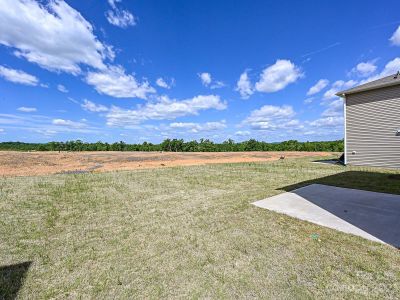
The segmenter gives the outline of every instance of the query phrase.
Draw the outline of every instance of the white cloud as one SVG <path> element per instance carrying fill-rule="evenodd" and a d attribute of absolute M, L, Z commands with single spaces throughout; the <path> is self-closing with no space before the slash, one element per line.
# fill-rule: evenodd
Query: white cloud
<path fill-rule="evenodd" d="M 314 130 L 307 130 L 309 131 L 304 131 L 303 134 L 306 135 L 318 135 L 319 132 Z"/>
<path fill-rule="evenodd" d="M 60 126 L 73 128 L 77 129 L 78 128 L 82 128 L 87 127 L 87 124 L 86 124 L 82 122 L 77 122 L 69 120 L 61 119 L 53 119 L 52 124 L 55 125 Z"/>
<path fill-rule="evenodd" d="M 139 83 L 132 74 L 126 74 L 124 69 L 120 66 L 109 66 L 106 70 L 102 71 L 94 72 L 88 72 L 86 78 L 86 82 L 91 85 L 93 85 L 97 92 L 114 97 L 119 98 L 138 98 L 145 99 L 147 98 L 147 94 L 155 92 L 154 88 L 151 87 L 147 81 Z"/>
<path fill-rule="evenodd" d="M 353 73 L 361 77 L 366 77 L 370 75 L 376 71 L 377 67 L 374 62 L 375 61 L 369 61 L 367 62 L 362 62 L 358 64 L 352 69 L 351 73 Z"/>
<path fill-rule="evenodd" d="M 381 78 L 387 76 L 392 75 L 396 73 L 400 70 L 400 57 L 397 57 L 387 63 L 382 71 L 374 75 L 362 80 L 358 82 L 354 80 L 342 81 L 344 80 L 339 80 L 333 83 L 330 89 L 326 91 L 323 97 L 323 100 L 328 100 L 337 98 L 335 94 L 342 90 L 348 89 L 358 84 L 361 85 Z M 356 73 L 360 76 L 365 76 L 375 73 L 377 68 L 374 63 L 374 61 L 369 62 L 361 63 L 351 70 L 352 73 Z"/>
<path fill-rule="evenodd" d="M 329 80 L 325 79 L 320 79 L 317 83 L 308 90 L 307 95 L 308 96 L 310 96 L 318 93 L 322 90 L 329 84 Z"/>
<path fill-rule="evenodd" d="M 99 104 L 97 104 L 89 100 L 85 99 L 84 98 L 84 103 L 81 104 L 81 107 L 85 110 L 92 112 L 105 112 L 109 110 L 106 106 Z"/>
<path fill-rule="evenodd" d="M 116 26 L 123 28 L 127 28 L 128 26 L 132 26 L 136 25 L 136 19 L 133 14 L 129 11 L 127 10 L 123 10 L 119 9 L 116 5 L 116 2 L 122 2 L 120 1 L 111 0 L 109 1 L 108 1 L 112 8 L 112 10 L 108 10 L 105 15 L 109 23 Z"/>
<path fill-rule="evenodd" d="M 207 131 L 214 131 L 221 130 L 227 127 L 225 121 L 221 121 L 219 122 L 208 122 L 204 123 L 178 122 L 172 123 L 168 126 L 173 129 L 184 129 L 188 130 L 193 133 L 195 133 Z"/>
<path fill-rule="evenodd" d="M 64 1 L 50 1 L 46 6 L 34 0 L 3 0 L 0 9 L 0 44 L 16 49 L 14 54 L 51 71 L 60 71 L 75 74 L 81 73 L 80 64 L 84 64 L 99 69 L 105 69 L 104 59 L 108 58 L 112 59 L 114 55 L 111 47 L 100 42 L 93 33 L 93 27 L 80 13 L 71 7 Z"/>
<path fill-rule="evenodd" d="M 3 133 L 4 131 L 4 129 L 0 128 L 0 133 Z"/>
<path fill-rule="evenodd" d="M 21 107 L 17 108 L 18 111 L 25 112 L 29 113 L 30 112 L 36 112 L 37 110 L 36 108 L 32 107 Z"/>
<path fill-rule="evenodd" d="M 116 8 L 116 3 L 123 1 L 121 0 L 108 0 L 109 5 L 114 9 Z"/>
<path fill-rule="evenodd" d="M 331 90 L 325 93 L 325 101 L 321 103 L 323 105 L 327 107 L 321 114 L 320 118 L 313 121 L 306 121 L 305 123 L 309 129 L 304 134 L 308 135 L 321 136 L 331 135 L 340 137 L 342 135 L 343 125 L 343 100 L 333 95 L 337 92 L 337 89 L 344 89 L 349 88 L 356 83 L 351 81 L 346 82 L 342 81 L 337 81 L 332 84 Z M 332 101 L 326 101 L 330 99 L 335 99 Z"/>
<path fill-rule="evenodd" d="M 393 34 L 391 38 L 390 37 L 390 41 L 393 45 L 397 46 L 400 46 L 400 25 Z"/>
<path fill-rule="evenodd" d="M 309 122 L 310 125 L 314 127 L 339 127 L 343 126 L 343 124 L 344 120 L 342 116 L 330 116 L 332 117 L 327 117 L 321 118 L 311 122 Z"/>
<path fill-rule="evenodd" d="M 57 87 L 58 90 L 63 93 L 68 93 L 68 89 L 64 86 L 60 84 L 58 84 Z"/>
<path fill-rule="evenodd" d="M 21 130 L 28 132 L 39 133 L 44 135 L 48 135 L 63 132 L 73 133 L 92 134 L 104 134 L 104 130 L 100 131 L 100 129 L 81 122 L 75 122 L 67 120 L 61 119 L 53 119 L 49 117 L 41 115 L 33 114 L 16 114 L 18 115 L 10 114 L 0 114 L 0 123 L 6 128 L 4 129 Z"/>
<path fill-rule="evenodd" d="M 199 111 L 210 109 L 223 110 L 227 108 L 227 103 L 221 100 L 219 96 L 215 95 L 201 95 L 188 99 L 179 101 L 174 99 L 170 99 L 166 96 L 160 97 L 160 102 L 154 103 L 148 103 L 144 106 L 138 105 L 136 109 L 125 109 L 113 106 L 107 115 L 107 124 L 111 126 L 133 126 L 148 120 L 170 120 L 189 115 L 198 115 Z"/>
<path fill-rule="evenodd" d="M 259 109 L 255 110 L 250 113 L 250 116 L 245 119 L 241 124 L 247 125 L 256 130 L 265 130 L 288 129 L 292 129 L 301 127 L 300 122 L 294 119 L 295 113 L 292 107 L 287 105 L 280 106 L 266 105 Z"/>
<path fill-rule="evenodd" d="M 266 117 L 271 118 L 286 118 L 291 117 L 295 115 L 295 113 L 292 107 L 287 105 L 280 106 L 266 105 L 257 110 L 252 111 L 250 117 L 253 121 L 257 121 L 262 120 Z"/>
<path fill-rule="evenodd" d="M 125 28 L 129 26 L 132 26 L 136 24 L 136 22 L 135 18 L 132 13 L 126 10 L 117 10 L 113 11 L 109 9 L 106 13 L 106 17 L 109 23 L 118 27 Z"/>
<path fill-rule="evenodd" d="M 400 58 L 398 57 L 390 61 L 385 65 L 384 69 L 379 76 L 382 76 L 380 77 L 391 75 L 397 73 L 400 69 Z"/>
<path fill-rule="evenodd" d="M 349 89 L 357 84 L 357 81 L 353 80 L 346 81 L 340 80 L 334 82 L 329 90 L 324 93 L 323 100 L 327 100 L 332 99 L 337 97 L 336 94 L 338 92 L 341 90 Z"/>
<path fill-rule="evenodd" d="M 76 104 L 80 104 L 79 101 L 78 101 L 71 97 L 67 97 L 68 100 Z"/>
<path fill-rule="evenodd" d="M 210 89 L 216 89 L 225 87 L 227 85 L 224 82 L 220 81 L 215 81 L 210 87 Z"/>
<path fill-rule="evenodd" d="M 200 79 L 201 79 L 202 83 L 204 86 L 208 86 L 212 81 L 211 74 L 206 72 L 205 72 L 198 74 L 198 75 Z"/>
<path fill-rule="evenodd" d="M 277 60 L 275 64 L 265 68 L 260 76 L 260 80 L 255 84 L 255 89 L 260 92 L 270 93 L 278 91 L 283 89 L 291 83 L 293 83 L 303 76 L 299 67 L 298 67 L 288 60 Z"/>
<path fill-rule="evenodd" d="M 24 119 L 24 117 L 19 115 L 8 114 L 4 114 L 0 113 L 0 124 L 3 125 L 14 125 L 20 123 L 20 121 Z"/>
<path fill-rule="evenodd" d="M 175 81 L 173 78 L 171 79 L 170 83 L 168 83 L 161 77 L 156 80 L 156 84 L 160 87 L 167 89 L 169 89 L 174 85 Z"/>
<path fill-rule="evenodd" d="M 27 85 L 34 86 L 38 85 L 39 81 L 36 77 L 20 70 L 11 69 L 0 65 L 0 77 L 2 77 L 6 80 L 11 82 L 16 83 Z"/>
<path fill-rule="evenodd" d="M 395 74 L 400 70 L 400 57 L 397 57 L 387 63 L 382 71 L 378 74 L 370 77 L 360 82 L 360 84 L 362 84 L 379 79 L 383 77 Z"/>
<path fill-rule="evenodd" d="M 248 136 L 252 133 L 249 131 L 236 131 L 235 134 L 237 136 Z"/>
<path fill-rule="evenodd" d="M 242 99 L 248 99 L 254 92 L 252 85 L 249 79 L 247 71 L 244 71 L 240 76 L 239 80 L 237 81 L 237 85 L 235 90 L 239 92 L 241 96 Z"/>
<path fill-rule="evenodd" d="M 328 104 L 328 108 L 324 111 L 323 110 L 322 116 L 325 117 L 339 116 L 343 116 L 343 100 L 339 98 L 340 99 L 335 100 Z"/>
<path fill-rule="evenodd" d="M 211 89 L 216 89 L 221 88 L 226 86 L 226 84 L 224 82 L 220 81 L 214 81 L 212 78 L 211 74 L 206 72 L 204 72 L 198 74 L 199 78 L 200 78 L 203 85 L 210 88 Z"/>
<path fill-rule="evenodd" d="M 259 92 L 269 93 L 276 92 L 283 89 L 288 85 L 295 82 L 303 76 L 303 75 L 299 67 L 298 67 L 289 60 L 277 60 L 274 64 L 264 69 L 260 76 L 259 82 L 256 82 L 255 87 L 253 87 L 248 75 L 248 71 L 245 71 L 241 74 L 236 86 L 235 90 L 239 92 L 242 99 L 247 99 L 253 94 L 255 90 Z"/>
<path fill-rule="evenodd" d="M 44 136 L 48 137 L 52 137 L 58 133 L 56 130 L 42 129 L 36 129 L 33 131 Z"/>
<path fill-rule="evenodd" d="M 304 100 L 304 104 L 309 104 L 313 102 L 314 101 L 314 97 L 310 97 Z"/>

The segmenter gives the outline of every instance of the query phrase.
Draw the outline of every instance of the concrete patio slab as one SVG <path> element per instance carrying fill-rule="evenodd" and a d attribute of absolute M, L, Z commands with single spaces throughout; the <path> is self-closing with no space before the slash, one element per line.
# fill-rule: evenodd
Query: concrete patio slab
<path fill-rule="evenodd" d="M 344 188 L 330 186 L 318 184 L 311 184 L 311 185 L 255 202 L 253 204 L 259 207 L 264 208 L 334 229 L 366 238 L 373 241 L 389 244 L 399 248 L 400 246 L 400 195 L 396 195 Z"/>

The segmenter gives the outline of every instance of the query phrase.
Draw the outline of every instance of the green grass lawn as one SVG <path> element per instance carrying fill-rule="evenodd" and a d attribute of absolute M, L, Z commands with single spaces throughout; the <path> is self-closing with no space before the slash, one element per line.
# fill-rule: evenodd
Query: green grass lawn
<path fill-rule="evenodd" d="M 91 174 L 30 177 L 0 178 L 0 295 L 11 296 L 17 292 L 21 299 L 72 298 L 350 298 L 397 298 L 400 294 L 400 252 L 393 248 L 255 207 L 249 203 L 313 182 L 400 194 L 400 180 L 387 178 L 389 171 L 309 163 L 311 158 L 267 163 L 250 163 L 183 167 Z M 315 233 L 319 234 L 319 241 L 309 237 Z"/>

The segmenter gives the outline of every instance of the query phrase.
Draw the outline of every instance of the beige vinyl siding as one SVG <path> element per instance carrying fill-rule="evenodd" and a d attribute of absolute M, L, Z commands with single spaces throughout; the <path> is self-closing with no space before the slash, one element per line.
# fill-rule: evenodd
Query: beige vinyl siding
<path fill-rule="evenodd" d="M 347 147 L 346 151 L 347 157 L 347 164 L 353 165 L 372 166 L 394 168 L 400 168 L 400 136 L 396 136 L 396 131 L 400 129 L 400 85 L 396 85 L 379 89 L 352 94 L 346 96 L 346 129 Z M 354 150 L 357 154 L 352 154 Z"/>

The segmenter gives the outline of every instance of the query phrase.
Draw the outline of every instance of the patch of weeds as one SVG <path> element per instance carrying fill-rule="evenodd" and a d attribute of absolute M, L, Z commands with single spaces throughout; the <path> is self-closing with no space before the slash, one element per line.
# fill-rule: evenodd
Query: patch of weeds
<path fill-rule="evenodd" d="M 46 224 L 48 228 L 54 228 L 56 224 L 56 222 L 59 217 L 59 212 L 57 208 L 53 205 L 50 205 L 52 206 L 48 209 L 47 214 L 45 220 L 46 220 Z"/>

